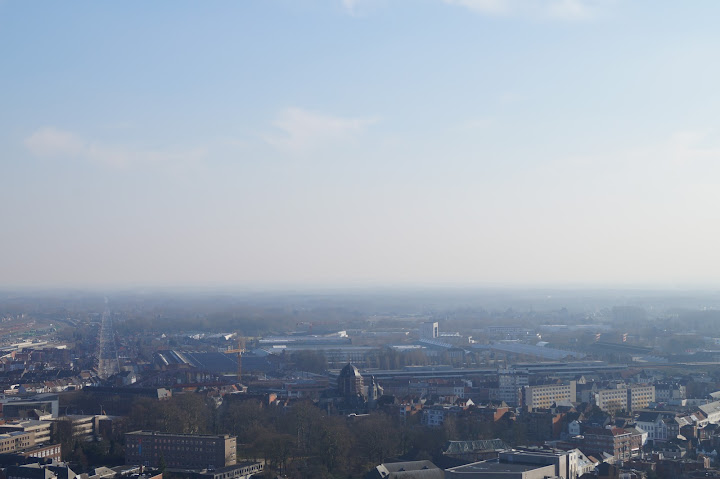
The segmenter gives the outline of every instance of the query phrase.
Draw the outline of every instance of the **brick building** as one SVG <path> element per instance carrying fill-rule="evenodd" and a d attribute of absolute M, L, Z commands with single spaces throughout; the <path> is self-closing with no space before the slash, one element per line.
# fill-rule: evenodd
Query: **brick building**
<path fill-rule="evenodd" d="M 590 428 L 584 432 L 582 444 L 583 450 L 593 454 L 599 454 L 604 452 L 614 456 L 617 460 L 627 460 L 633 455 L 633 451 L 638 449 L 632 433 L 624 429 L 618 428 L 607 429 L 603 428 Z"/>

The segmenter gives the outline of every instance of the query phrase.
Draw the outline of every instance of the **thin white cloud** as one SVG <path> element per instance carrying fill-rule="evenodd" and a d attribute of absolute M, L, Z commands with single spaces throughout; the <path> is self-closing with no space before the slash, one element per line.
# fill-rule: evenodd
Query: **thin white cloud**
<path fill-rule="evenodd" d="M 547 7 L 547 14 L 551 17 L 566 20 L 581 20 L 591 18 L 595 13 L 594 9 L 589 3 L 582 0 L 558 0 L 550 3 Z"/>
<path fill-rule="evenodd" d="M 343 7 L 349 12 L 349 13 L 354 14 L 356 10 L 355 10 L 360 1 L 361 0 L 342 0 Z"/>
<path fill-rule="evenodd" d="M 570 21 L 586 20 L 595 17 L 602 6 L 604 8 L 617 0 L 441 0 L 444 4 L 465 8 L 476 13 L 484 15 L 515 17 L 513 16 Z M 371 0 L 340 0 L 347 13 L 354 16 L 358 14 L 358 9 L 374 2 Z"/>
<path fill-rule="evenodd" d="M 509 12 L 512 6 L 511 3 L 515 3 L 508 0 L 442 0 L 446 3 L 452 5 L 461 6 L 480 13 L 491 14 L 504 14 Z"/>
<path fill-rule="evenodd" d="M 367 127 L 376 122 L 375 118 L 358 118 L 340 117 L 298 108 L 287 108 L 281 112 L 273 123 L 280 133 L 270 134 L 264 136 L 265 141 L 275 147 L 285 152 L 300 153 L 316 150 L 330 145 L 352 141 L 365 131 Z"/>
<path fill-rule="evenodd" d="M 25 145 L 31 152 L 37 156 L 81 156 L 87 147 L 87 143 L 76 135 L 72 133 L 51 127 L 45 127 L 35 132 L 25 139 Z"/>
<path fill-rule="evenodd" d="M 379 8 L 385 7 L 391 0 L 341 0 L 341 4 L 345 11 L 347 13 L 352 16 L 362 16 Z"/>
<path fill-rule="evenodd" d="M 463 7 L 480 14 L 493 15 L 524 16 L 565 20 L 582 20 L 592 18 L 596 13 L 597 0 L 441 0 L 447 4 Z"/>
<path fill-rule="evenodd" d="M 145 150 L 135 150 L 88 140 L 74 133 L 53 127 L 45 127 L 36 131 L 26 138 L 24 142 L 29 151 L 33 154 L 40 157 L 68 159 L 77 159 L 119 167 L 137 163 L 158 163 L 162 162 L 181 163 L 200 160 L 205 154 L 203 150 L 179 151 Z"/>

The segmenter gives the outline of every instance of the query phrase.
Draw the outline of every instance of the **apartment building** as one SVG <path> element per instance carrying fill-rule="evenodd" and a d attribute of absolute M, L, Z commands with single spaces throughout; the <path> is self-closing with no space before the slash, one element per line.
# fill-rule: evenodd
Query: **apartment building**
<path fill-rule="evenodd" d="M 686 387 L 685 385 L 678 383 L 659 383 L 655 385 L 655 398 L 656 402 L 665 402 L 680 401 L 687 398 Z"/>
<path fill-rule="evenodd" d="M 41 444 L 43 445 L 38 445 L 16 451 L 14 454 L 28 458 L 38 458 L 47 460 L 50 459 L 57 461 L 61 460 L 61 444 Z"/>
<path fill-rule="evenodd" d="M 438 427 L 443 425 L 446 418 L 450 416 L 456 416 L 461 413 L 463 409 L 459 406 L 441 405 L 434 405 L 422 409 L 421 424 L 432 427 Z"/>
<path fill-rule="evenodd" d="M 646 432 L 648 441 L 661 442 L 669 440 L 677 436 L 677 434 L 673 435 L 671 431 L 669 431 L 667 418 L 674 422 L 674 415 L 665 413 L 653 412 L 643 412 L 636 418 L 636 427 Z"/>
<path fill-rule="evenodd" d="M 585 452 L 594 454 L 607 453 L 614 456 L 616 460 L 628 460 L 641 449 L 638 444 L 642 442 L 641 433 L 633 434 L 632 432 L 619 428 L 606 429 L 602 428 L 592 428 L 585 431 L 583 435 L 582 447 Z"/>
<path fill-rule="evenodd" d="M 619 387 L 615 389 L 609 389 L 599 390 L 594 393 L 595 404 L 605 412 L 630 411 L 649 407 L 650 403 L 655 401 L 655 387 L 652 385 L 632 385 L 627 387 Z"/>
<path fill-rule="evenodd" d="M 522 405 L 530 411 L 537 408 L 547 409 L 553 405 L 562 402 L 572 402 L 576 400 L 576 381 L 568 381 L 570 382 L 547 384 L 548 385 L 525 386 L 522 390 Z"/>
<path fill-rule="evenodd" d="M 492 388 L 489 392 L 489 396 L 490 400 L 499 401 L 504 401 L 506 404 L 516 406 L 521 400 L 521 395 L 522 388 L 529 385 L 529 376 L 527 370 L 506 370 L 498 370 L 498 388 Z"/>
<path fill-rule="evenodd" d="M 34 433 L 30 432 L 15 431 L 3 434 L 0 434 L 0 454 L 13 453 L 29 447 L 35 446 L 35 442 Z"/>
<path fill-rule="evenodd" d="M 0 434 L 15 432 L 32 432 L 34 435 L 34 440 L 35 444 L 47 443 L 50 442 L 51 429 L 52 421 L 24 420 L 19 421 L 14 421 L 3 424 L 0 425 Z"/>

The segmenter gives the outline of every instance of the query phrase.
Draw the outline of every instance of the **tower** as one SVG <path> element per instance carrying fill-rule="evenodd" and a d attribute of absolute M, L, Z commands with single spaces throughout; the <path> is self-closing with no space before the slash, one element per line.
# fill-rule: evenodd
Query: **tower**
<path fill-rule="evenodd" d="M 425 322 L 421 324 L 419 332 L 421 338 L 426 339 L 435 339 L 439 337 L 439 326 L 438 322 Z"/>
<path fill-rule="evenodd" d="M 363 395 L 363 379 L 358 370 L 354 365 L 348 363 L 341 371 L 338 377 L 338 388 L 340 395 L 345 397 Z"/>
<path fill-rule="evenodd" d="M 368 387 L 368 401 L 370 408 L 375 408 L 377 404 L 377 400 L 382 396 L 384 391 L 382 387 L 376 382 L 374 375 L 370 377 L 372 378 Z"/>

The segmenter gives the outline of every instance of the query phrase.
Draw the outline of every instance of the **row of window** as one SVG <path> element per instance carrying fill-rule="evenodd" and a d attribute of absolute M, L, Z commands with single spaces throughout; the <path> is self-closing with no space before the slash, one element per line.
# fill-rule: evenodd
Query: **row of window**
<path fill-rule="evenodd" d="M 32 457 L 40 457 L 42 458 L 59 454 L 60 452 L 60 446 L 59 446 L 51 448 L 34 453 L 33 453 Z"/>

